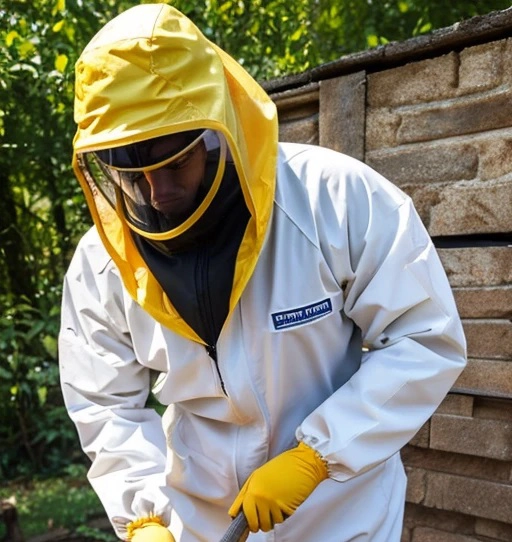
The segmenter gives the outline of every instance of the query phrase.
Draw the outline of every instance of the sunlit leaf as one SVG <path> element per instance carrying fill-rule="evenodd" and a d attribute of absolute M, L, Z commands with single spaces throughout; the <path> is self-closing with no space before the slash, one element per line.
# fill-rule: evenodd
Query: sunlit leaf
<path fill-rule="evenodd" d="M 56 15 L 56 14 L 65 10 L 66 4 L 65 0 L 57 0 L 54 5 L 53 9 L 52 10 L 52 15 Z"/>
<path fill-rule="evenodd" d="M 10 47 L 13 43 L 15 38 L 20 38 L 20 37 L 17 31 L 13 30 L 6 35 L 5 40 L 7 47 Z"/>
<path fill-rule="evenodd" d="M 372 48 L 378 46 L 379 44 L 379 37 L 373 34 L 367 36 L 367 43 L 368 47 Z"/>
<path fill-rule="evenodd" d="M 30 56 L 35 51 L 35 47 L 34 44 L 29 41 L 24 41 L 19 45 L 18 50 L 19 53 L 22 58 L 26 58 Z"/>
<path fill-rule="evenodd" d="M 232 8 L 233 3 L 229 0 L 225 2 L 220 6 L 219 6 L 218 10 L 221 14 L 227 11 L 231 8 Z"/>
<path fill-rule="evenodd" d="M 64 54 L 60 54 L 56 56 L 55 63 L 54 62 L 55 69 L 62 73 L 64 72 L 66 68 L 69 61 L 68 56 Z"/>
<path fill-rule="evenodd" d="M 46 386 L 42 386 L 37 389 L 37 391 L 39 402 L 42 406 L 43 405 L 47 402 L 46 401 L 48 393 L 48 390 Z"/>
<path fill-rule="evenodd" d="M 398 1 L 398 8 L 401 13 L 405 13 L 409 11 L 409 7 L 408 3 L 404 1 L 400 1 L 399 3 Z"/>
<path fill-rule="evenodd" d="M 303 29 L 300 27 L 289 37 L 290 41 L 295 41 L 299 40 L 303 33 Z"/>
<path fill-rule="evenodd" d="M 63 27 L 65 22 L 63 19 L 54 24 L 52 28 L 53 32 L 59 32 Z"/>
<path fill-rule="evenodd" d="M 74 42 L 75 38 L 76 31 L 74 26 L 69 24 L 68 24 L 64 26 L 64 31 L 68 40 L 71 42 Z"/>

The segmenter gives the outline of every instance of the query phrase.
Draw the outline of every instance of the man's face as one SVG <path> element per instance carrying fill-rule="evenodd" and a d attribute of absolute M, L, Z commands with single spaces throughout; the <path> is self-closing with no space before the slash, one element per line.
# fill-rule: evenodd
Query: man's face
<path fill-rule="evenodd" d="M 137 182 L 142 193 L 147 202 L 155 209 L 173 221 L 184 220 L 194 211 L 198 204 L 197 199 L 199 188 L 204 178 L 206 159 L 206 148 L 202 140 L 175 160 L 159 168 L 141 172 Z M 158 160 L 159 156 L 170 156 L 184 146 L 184 135 L 176 134 L 158 140 L 150 149 L 150 161 Z"/>

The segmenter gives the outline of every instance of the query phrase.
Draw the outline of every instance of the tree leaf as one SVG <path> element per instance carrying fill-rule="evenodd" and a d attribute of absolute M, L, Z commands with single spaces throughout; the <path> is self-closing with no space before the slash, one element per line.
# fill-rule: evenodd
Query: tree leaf
<path fill-rule="evenodd" d="M 65 22 L 63 18 L 62 20 L 61 20 L 54 24 L 52 28 L 53 32 L 59 32 L 63 27 Z"/>
<path fill-rule="evenodd" d="M 68 64 L 69 59 L 68 59 L 67 55 L 63 54 L 58 54 L 55 60 L 55 69 L 62 73 L 64 73 L 65 70 Z"/>
<path fill-rule="evenodd" d="M 379 39 L 377 35 L 373 34 L 367 36 L 367 44 L 369 48 L 377 47 L 379 44 Z"/>
<path fill-rule="evenodd" d="M 37 391 L 39 402 L 42 406 L 43 405 L 46 403 L 47 396 L 48 394 L 48 390 L 46 386 L 42 386 L 37 389 Z"/>
<path fill-rule="evenodd" d="M 6 35 L 5 40 L 7 47 L 10 47 L 13 43 L 15 38 L 20 38 L 20 36 L 17 31 L 13 30 Z"/>

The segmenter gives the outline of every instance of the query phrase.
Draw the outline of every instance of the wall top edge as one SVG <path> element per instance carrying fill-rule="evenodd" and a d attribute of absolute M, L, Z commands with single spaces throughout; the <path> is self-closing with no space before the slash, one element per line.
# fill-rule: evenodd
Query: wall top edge
<path fill-rule="evenodd" d="M 486 15 L 474 17 L 445 28 L 437 30 L 427 34 L 400 42 L 393 42 L 368 50 L 344 56 L 301 73 L 260 82 L 263 87 L 270 95 L 305 86 L 322 80 L 329 79 L 363 70 L 367 72 L 374 72 L 402 65 L 414 61 L 435 57 L 451 51 L 510 37 L 512 32 L 512 7 L 505 10 L 492 12 Z"/>

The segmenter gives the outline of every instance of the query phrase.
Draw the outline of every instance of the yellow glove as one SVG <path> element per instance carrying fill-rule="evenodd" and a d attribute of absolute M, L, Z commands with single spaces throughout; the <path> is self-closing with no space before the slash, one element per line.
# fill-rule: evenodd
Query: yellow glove
<path fill-rule="evenodd" d="M 328 477 L 327 466 L 323 459 L 311 448 L 303 443 L 299 443 L 297 447 L 280 454 L 257 469 L 249 476 L 229 510 L 229 514 L 234 518 L 242 508 L 246 518 L 251 532 L 264 531 L 270 531 L 275 524 L 283 522 L 286 517 L 292 515 L 299 505 L 309 496 L 319 483 Z"/>
<path fill-rule="evenodd" d="M 127 528 L 128 536 L 128 540 L 131 542 L 175 542 L 174 538 L 167 528 L 163 524 L 162 520 L 158 517 L 143 518 L 130 523 Z"/>

